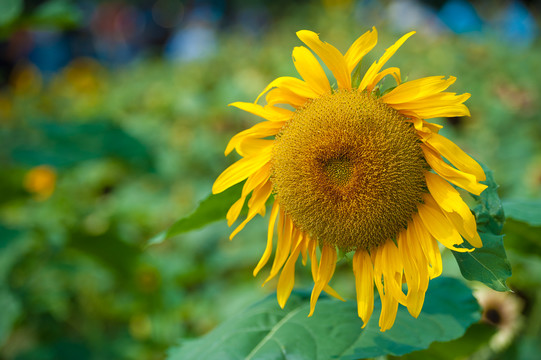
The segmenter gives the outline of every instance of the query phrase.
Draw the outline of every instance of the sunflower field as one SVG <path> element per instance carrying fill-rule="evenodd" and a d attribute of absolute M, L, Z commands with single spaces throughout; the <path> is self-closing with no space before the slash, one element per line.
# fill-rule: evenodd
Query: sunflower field
<path fill-rule="evenodd" d="M 1 0 L 0 15 L 0 360 L 196 359 L 423 359 L 452 360 L 538 359 L 541 349 L 541 69 L 540 5 L 532 1 L 283 1 L 141 0 L 135 1 Z"/>

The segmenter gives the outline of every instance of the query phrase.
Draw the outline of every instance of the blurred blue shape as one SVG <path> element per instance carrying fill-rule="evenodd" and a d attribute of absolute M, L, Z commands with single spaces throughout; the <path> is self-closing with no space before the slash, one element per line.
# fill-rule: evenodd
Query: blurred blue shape
<path fill-rule="evenodd" d="M 36 65 L 45 77 L 48 77 L 55 73 L 66 65 L 70 59 L 69 45 L 66 36 L 59 31 L 55 30 L 36 30 L 31 32 L 33 46 L 28 56 L 30 61 Z"/>
<path fill-rule="evenodd" d="M 446 2 L 440 10 L 439 15 L 440 19 L 449 27 L 449 29 L 458 34 L 475 32 L 479 32 L 482 30 L 483 22 L 472 4 L 463 0 L 452 0 Z"/>
<path fill-rule="evenodd" d="M 531 13 L 521 1 L 512 1 L 501 12 L 499 19 L 495 24 L 497 29 L 501 34 L 505 40 L 517 46 L 521 46 L 525 47 L 531 45 L 537 36 L 538 28 L 534 18 Z"/>
<path fill-rule="evenodd" d="M 217 42 L 216 23 L 220 16 L 219 12 L 215 12 L 214 8 L 208 5 L 201 5 L 192 10 L 187 16 L 186 22 L 180 29 L 176 30 L 172 36 L 168 41 L 165 48 L 165 57 L 170 60 L 179 60 L 188 61 L 206 58 L 216 52 L 217 48 Z"/>

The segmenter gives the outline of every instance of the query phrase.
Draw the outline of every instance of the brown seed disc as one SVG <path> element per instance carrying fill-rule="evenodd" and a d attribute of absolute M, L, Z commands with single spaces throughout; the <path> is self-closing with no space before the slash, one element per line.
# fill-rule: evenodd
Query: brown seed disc
<path fill-rule="evenodd" d="M 351 91 L 340 91 L 312 100 L 304 109 L 299 109 L 276 137 L 271 163 L 271 178 L 276 198 L 297 227 L 323 243 L 335 245 L 343 251 L 374 248 L 388 239 L 393 239 L 406 225 L 416 211 L 426 187 L 424 176 L 427 165 L 420 147 L 420 141 L 413 128 L 406 118 L 380 100 L 365 92 Z"/>

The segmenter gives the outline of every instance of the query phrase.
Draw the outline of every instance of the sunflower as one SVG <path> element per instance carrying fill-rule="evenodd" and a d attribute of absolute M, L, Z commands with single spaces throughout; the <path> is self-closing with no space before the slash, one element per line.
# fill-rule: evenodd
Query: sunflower
<path fill-rule="evenodd" d="M 477 231 L 475 218 L 454 186 L 478 195 L 487 187 L 479 182 L 486 179 L 482 167 L 455 144 L 438 133 L 442 126 L 424 120 L 437 117 L 470 116 L 469 109 L 463 104 L 471 95 L 444 92 L 455 81 L 456 77 L 433 76 L 405 82 L 401 81 L 400 69 L 392 67 L 381 70 L 393 54 L 415 31 L 404 35 L 370 66 L 362 78 L 359 74 L 359 62 L 377 44 L 377 32 L 375 27 L 358 38 L 344 55 L 333 46 L 320 40 L 318 34 L 304 29 L 296 34 L 306 46 L 295 47 L 292 54 L 294 64 L 302 79 L 281 76 L 268 85 L 254 103 L 236 102 L 231 105 L 265 119 L 232 137 L 225 151 L 226 156 L 235 150 L 242 158 L 226 169 L 216 180 L 212 189 L 215 194 L 245 180 L 240 197 L 226 213 L 229 227 L 237 220 L 249 194 L 247 218 L 230 234 L 231 240 L 256 214 L 265 215 L 267 203 L 273 201 L 270 213 L 266 248 L 254 271 L 254 277 L 270 259 L 277 232 L 274 260 L 266 283 L 280 273 L 277 288 L 278 303 L 283 308 L 294 286 L 295 265 L 300 255 L 305 266 L 309 257 L 314 284 L 310 301 L 310 317 L 322 291 L 342 299 L 329 284 L 334 272 L 339 253 L 354 252 L 352 259 L 359 316 L 366 327 L 374 308 L 374 282 L 382 302 L 379 325 L 382 332 L 393 327 L 399 302 L 415 317 L 419 316 L 430 279 L 441 275 L 442 263 L 438 243 L 454 251 L 472 251 L 471 247 L 458 247 L 466 240 L 474 247 L 481 247 L 482 243 Z M 396 86 L 385 91 L 378 85 L 386 75 L 394 78 Z M 315 54 L 332 73 L 336 82 L 333 87 Z M 265 93 L 266 105 L 260 105 L 259 100 Z"/>

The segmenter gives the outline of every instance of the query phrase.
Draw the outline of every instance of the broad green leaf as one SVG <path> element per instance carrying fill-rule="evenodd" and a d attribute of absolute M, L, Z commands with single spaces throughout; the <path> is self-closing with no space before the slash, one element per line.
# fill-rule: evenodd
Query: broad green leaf
<path fill-rule="evenodd" d="M 467 358 L 484 346 L 486 346 L 491 338 L 495 333 L 497 329 L 493 326 L 483 323 L 476 323 L 469 327 L 464 335 L 458 339 L 447 342 L 434 342 L 428 349 L 411 353 L 400 357 L 400 359 L 407 360 L 429 359 L 432 360 L 454 360 L 460 358 Z"/>
<path fill-rule="evenodd" d="M 478 231 L 490 233 L 498 235 L 500 234 L 505 221 L 505 217 L 503 207 L 497 191 L 499 186 L 495 181 L 492 171 L 490 170 L 481 163 L 486 174 L 487 180 L 482 182 L 489 187 L 478 196 L 472 195 L 478 204 L 474 209 L 474 211 L 476 218 Z"/>
<path fill-rule="evenodd" d="M 0 26 L 8 24 L 19 16 L 23 9 L 23 0 L 2 0 L 0 3 Z"/>
<path fill-rule="evenodd" d="M 506 255 L 503 243 L 503 235 L 500 235 L 505 219 L 502 204 L 497 192 L 498 186 L 495 181 L 492 172 L 483 166 L 487 179 L 484 183 L 489 186 L 478 196 L 474 196 L 478 204 L 474 209 L 477 222 L 477 227 L 484 246 L 471 252 L 458 253 L 460 252 L 453 252 L 463 276 L 469 280 L 479 281 L 497 291 L 505 291 L 510 290 L 506 284 L 506 279 L 511 276 L 511 267 Z M 462 245 L 458 247 L 467 247 L 472 248 L 467 245 Z"/>
<path fill-rule="evenodd" d="M 533 226 L 541 226 L 541 200 L 530 200 L 508 199 L 503 201 L 503 206 L 505 210 L 506 217 L 514 219 L 523 222 L 527 223 Z"/>
<path fill-rule="evenodd" d="M 480 318 L 479 308 L 469 289 L 457 279 L 439 278 L 431 282 L 421 314 L 417 319 L 410 316 L 404 306 L 399 308 L 396 321 L 392 329 L 385 332 L 379 332 L 378 321 L 381 306 L 379 300 L 376 296 L 375 312 L 364 330 L 361 322 L 357 315 L 356 303 L 352 301 L 342 302 L 328 298 L 322 298 L 318 302 L 315 314 L 309 318 L 309 293 L 294 292 L 284 309 L 280 309 L 273 295 L 247 309 L 236 317 L 225 322 L 206 335 L 198 339 L 185 341 L 179 346 L 170 350 L 168 360 L 193 359 L 205 359 L 209 360 L 266 359 L 306 360 L 323 359 L 357 359 L 381 356 L 386 354 L 401 355 L 417 350 L 426 349 L 433 341 L 447 341 L 460 337 L 465 331 L 467 327 Z"/>
<path fill-rule="evenodd" d="M 227 212 L 233 203 L 240 198 L 243 184 L 238 184 L 218 194 L 212 194 L 202 201 L 193 213 L 178 220 L 168 229 L 162 232 L 149 240 L 148 245 L 158 244 L 171 237 L 193 230 L 200 228 L 213 222 L 225 219 Z"/>
<path fill-rule="evenodd" d="M 511 267 L 506 254 L 503 244 L 503 235 L 498 235 L 483 233 L 479 233 L 483 243 L 483 248 L 478 248 L 471 252 L 460 253 L 458 252 L 452 252 L 455 257 L 462 274 L 466 279 L 481 282 L 493 289 L 499 291 L 508 291 L 509 289 L 506 283 L 506 279 L 511 276 Z M 457 247 L 462 247 L 466 248 L 467 246 L 461 245 Z"/>

